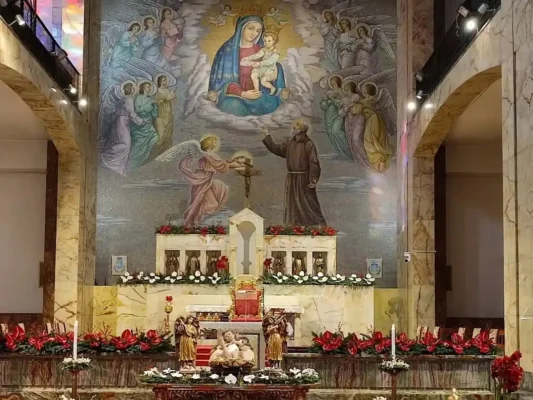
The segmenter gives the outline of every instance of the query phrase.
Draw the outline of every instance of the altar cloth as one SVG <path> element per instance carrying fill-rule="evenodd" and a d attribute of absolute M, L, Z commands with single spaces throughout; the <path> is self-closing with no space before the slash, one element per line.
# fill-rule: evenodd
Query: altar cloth
<path fill-rule="evenodd" d="M 156 385 L 153 390 L 158 400 L 226 400 L 277 400 L 281 399 L 288 400 L 300 400 L 305 399 L 307 393 L 312 385 L 292 386 L 257 384 L 258 385 L 234 386 L 206 385 Z"/>

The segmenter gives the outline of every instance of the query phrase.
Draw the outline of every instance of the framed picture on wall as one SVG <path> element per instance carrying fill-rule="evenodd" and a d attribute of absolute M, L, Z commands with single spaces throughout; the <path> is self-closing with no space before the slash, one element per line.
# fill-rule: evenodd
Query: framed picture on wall
<path fill-rule="evenodd" d="M 127 256 L 112 256 L 112 275 L 114 276 L 118 276 L 123 275 L 126 271 L 127 273 Z"/>
<path fill-rule="evenodd" d="M 382 260 L 381 258 L 379 259 L 367 259 L 367 274 L 370 274 L 372 277 L 377 278 L 381 278 L 383 277 L 382 264 Z"/>

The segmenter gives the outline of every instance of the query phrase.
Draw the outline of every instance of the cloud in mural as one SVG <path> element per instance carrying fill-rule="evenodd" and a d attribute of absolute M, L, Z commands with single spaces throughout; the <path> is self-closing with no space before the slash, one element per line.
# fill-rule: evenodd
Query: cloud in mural
<path fill-rule="evenodd" d="M 317 192 L 354 192 L 363 194 L 367 194 L 371 192 L 371 182 L 366 179 L 357 178 L 353 177 L 337 177 L 333 178 L 326 178 L 320 180 L 317 186 Z"/>
<path fill-rule="evenodd" d="M 223 208 L 220 212 L 214 215 L 209 216 L 202 220 L 202 225 L 218 225 L 229 226 L 229 219 L 237 213 L 232 210 Z M 182 225 L 185 221 L 182 219 L 177 219 L 172 221 L 171 220 L 171 224 L 178 225 Z"/>
<path fill-rule="evenodd" d="M 189 183 L 183 180 L 175 179 L 154 179 L 152 180 L 146 180 L 134 183 L 130 183 L 122 185 L 122 188 L 127 189 L 160 189 L 179 190 L 190 187 Z"/>
<path fill-rule="evenodd" d="M 97 215 L 97 225 L 100 226 L 106 226 L 123 225 L 127 224 L 131 222 L 131 220 L 123 217 L 110 216 L 106 216 L 98 214 Z"/>

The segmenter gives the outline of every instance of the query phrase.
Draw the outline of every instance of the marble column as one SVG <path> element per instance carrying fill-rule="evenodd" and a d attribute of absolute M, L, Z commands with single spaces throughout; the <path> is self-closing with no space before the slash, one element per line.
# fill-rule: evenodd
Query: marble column
<path fill-rule="evenodd" d="M 412 115 L 407 109 L 407 103 L 415 99 L 414 92 L 415 83 L 414 74 L 421 69 L 433 51 L 433 2 L 429 0 L 398 0 L 397 84 L 398 170 L 399 193 L 398 216 L 398 284 L 400 301 L 399 314 L 399 329 L 414 334 L 417 324 L 434 325 L 434 291 L 430 295 L 430 289 L 434 287 L 434 255 L 417 251 L 433 249 L 433 235 L 429 234 L 434 229 L 433 206 L 428 210 L 429 205 L 423 197 L 431 186 L 431 200 L 433 196 L 433 159 L 431 155 L 427 158 L 414 158 L 410 144 L 413 140 L 411 121 Z M 404 263 L 404 252 L 416 252 L 411 263 Z M 410 227 L 416 222 L 416 230 Z M 422 248 L 415 250 L 413 246 Z"/>

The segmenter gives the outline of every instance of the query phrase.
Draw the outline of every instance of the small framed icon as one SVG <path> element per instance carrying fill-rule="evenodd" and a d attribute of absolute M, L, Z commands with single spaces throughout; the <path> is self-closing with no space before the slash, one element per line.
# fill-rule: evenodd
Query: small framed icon
<path fill-rule="evenodd" d="M 382 260 L 381 258 L 379 259 L 367 259 L 367 273 L 371 275 L 372 277 L 377 278 L 381 278 L 383 277 L 382 264 Z"/>
<path fill-rule="evenodd" d="M 117 276 L 124 275 L 125 272 L 127 272 L 127 256 L 112 256 L 112 274 L 113 276 Z"/>

